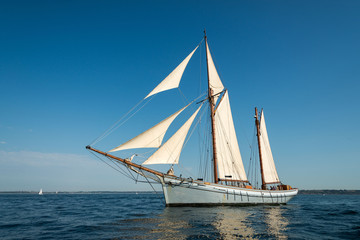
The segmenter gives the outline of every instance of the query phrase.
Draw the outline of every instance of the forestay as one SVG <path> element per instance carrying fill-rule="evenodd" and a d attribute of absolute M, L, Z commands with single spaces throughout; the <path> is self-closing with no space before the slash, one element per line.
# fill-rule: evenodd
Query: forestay
<path fill-rule="evenodd" d="M 195 118 L 201 107 L 201 105 L 195 112 L 177 132 L 166 142 L 152 155 L 142 164 L 177 164 L 179 160 L 180 155 L 188 132 Z"/>
<path fill-rule="evenodd" d="M 226 91 L 215 113 L 215 125 L 216 147 L 219 178 L 223 179 L 236 180 L 247 181 L 247 177 L 244 168 L 240 152 L 236 134 L 232 116 L 231 109 L 229 101 L 228 92 Z"/>
<path fill-rule="evenodd" d="M 128 149 L 141 148 L 156 148 L 160 147 L 165 134 L 167 130 L 176 117 L 187 107 L 190 105 L 187 105 L 178 111 L 167 118 L 156 125 L 130 140 L 111 150 L 108 152 L 111 152 Z"/>
<path fill-rule="evenodd" d="M 145 99 L 157 93 L 178 87 L 183 74 L 188 63 L 195 51 L 197 50 L 198 46 L 178 65 L 178 66 L 153 90 L 143 99 Z"/>
<path fill-rule="evenodd" d="M 263 111 L 261 112 L 260 127 L 260 144 L 262 160 L 263 175 L 265 183 L 269 184 L 270 183 L 278 183 L 280 182 L 275 166 L 272 153 L 270 146 L 269 140 L 266 127 L 264 115 Z"/>

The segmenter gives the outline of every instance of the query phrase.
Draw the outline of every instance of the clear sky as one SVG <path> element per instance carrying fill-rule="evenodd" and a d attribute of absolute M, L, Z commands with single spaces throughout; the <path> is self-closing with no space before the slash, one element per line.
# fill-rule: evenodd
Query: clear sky
<path fill-rule="evenodd" d="M 98 136 L 145 96 L 201 41 L 206 27 L 212 53 L 224 85 L 228 88 L 244 164 L 248 165 L 249 151 L 247 140 L 252 135 L 254 107 L 264 107 L 271 145 L 280 178 L 286 183 L 302 189 L 359 189 L 360 148 L 358 123 L 360 119 L 360 1 L 352 1 L 137 1 L 15 1 L 0 1 L 0 191 L 17 190 L 71 191 L 80 190 L 152 190 L 145 184 L 135 184 L 95 158 L 85 150 L 85 146 Z M 180 87 L 185 93 L 188 86 L 199 89 L 199 60 L 202 53 L 196 53 L 184 75 Z M 154 111 L 148 109 L 150 126 L 178 109 L 171 101 L 165 101 L 162 109 Z M 116 137 L 140 133 L 130 125 L 113 133 L 107 150 L 121 143 Z M 156 97 L 159 103 L 172 93 L 180 94 L 175 89 Z M 155 116 L 158 112 L 165 112 L 160 116 Z"/>

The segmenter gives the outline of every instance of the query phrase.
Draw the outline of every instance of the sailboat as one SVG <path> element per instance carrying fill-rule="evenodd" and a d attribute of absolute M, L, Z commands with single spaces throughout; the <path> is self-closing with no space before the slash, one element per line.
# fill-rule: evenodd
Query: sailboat
<path fill-rule="evenodd" d="M 160 83 L 144 98 L 146 100 L 161 92 L 180 87 L 179 83 L 186 68 L 195 51 L 204 43 L 206 53 L 207 73 L 207 92 L 201 101 L 193 101 L 151 128 L 118 146 L 107 151 L 103 151 L 94 147 L 96 142 L 85 147 L 99 157 L 103 157 L 131 172 L 137 176 L 143 176 L 150 184 L 149 180 L 161 184 L 166 206 L 237 205 L 278 204 L 285 204 L 299 193 L 297 189 L 282 183 L 277 173 L 268 137 L 263 110 L 259 113 L 255 107 L 255 120 L 257 144 L 261 178 L 261 186 L 253 186 L 248 179 L 241 156 L 230 105 L 229 92 L 223 85 L 216 68 L 209 47 L 205 31 L 204 38 L 188 56 Z M 212 169 L 211 179 L 185 177 L 174 172 L 173 166 L 179 163 L 180 155 L 184 147 L 185 140 L 194 121 L 200 111 L 205 108 L 209 111 L 208 117 L 211 127 L 209 127 L 211 147 L 209 160 Z M 189 105 L 196 105 L 195 111 L 187 120 L 167 141 L 163 142 L 165 134 L 172 123 Z M 116 156 L 112 153 L 132 149 L 143 149 L 145 148 L 156 148 L 155 152 L 142 163 L 135 163 L 133 159 L 136 153 L 129 158 Z M 171 168 L 167 171 L 161 171 L 147 165 L 162 165 L 167 165 Z"/>
<path fill-rule="evenodd" d="M 43 195 L 43 192 L 41 188 L 38 194 L 40 195 Z"/>

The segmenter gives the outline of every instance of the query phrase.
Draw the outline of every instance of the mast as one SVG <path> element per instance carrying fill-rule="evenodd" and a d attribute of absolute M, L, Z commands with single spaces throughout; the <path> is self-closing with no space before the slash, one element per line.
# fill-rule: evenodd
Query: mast
<path fill-rule="evenodd" d="M 255 122 L 257 130 L 257 136 L 259 151 L 259 157 L 260 163 L 261 175 L 262 183 L 261 188 L 264 190 L 266 190 L 266 184 L 264 178 L 264 173 L 262 159 L 261 147 L 260 138 L 260 124 L 258 118 L 258 111 L 256 107 L 255 108 Z"/>
<path fill-rule="evenodd" d="M 217 163 L 217 158 L 215 132 L 215 125 L 214 116 L 215 112 L 214 107 L 215 103 L 213 101 L 213 92 L 211 88 L 210 87 L 209 68 L 208 63 L 208 58 L 206 53 L 207 67 L 208 87 L 208 97 L 210 109 L 211 125 L 212 133 L 213 161 L 214 181 L 214 183 L 218 183 Z M 207 41 L 206 30 L 204 30 L 205 48 L 205 52 L 207 52 Z"/>

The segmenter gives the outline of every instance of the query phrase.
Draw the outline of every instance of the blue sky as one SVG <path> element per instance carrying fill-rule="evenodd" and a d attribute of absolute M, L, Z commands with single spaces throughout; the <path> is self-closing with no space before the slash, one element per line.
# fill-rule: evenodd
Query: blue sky
<path fill-rule="evenodd" d="M 246 167 L 250 156 L 247 139 L 252 138 L 254 106 L 264 107 L 271 145 L 280 177 L 285 183 L 304 189 L 360 189 L 357 173 L 360 166 L 359 130 L 360 112 L 359 104 L 360 50 L 360 1 L 1 1 L 0 8 L 0 190 L 37 190 L 41 188 L 45 191 L 66 190 L 151 190 L 147 185 L 133 183 L 89 154 L 84 147 L 97 137 L 152 90 L 201 40 L 206 27 L 213 56 L 224 85 L 228 88 L 242 156 Z M 148 106 L 143 113 L 149 115 L 149 126 L 177 110 L 183 103 L 179 100 L 170 101 L 170 95 L 180 93 L 174 89 L 155 97 L 152 105 L 164 104 L 155 110 Z M 199 92 L 199 58 L 204 56 L 203 49 L 193 57 L 179 87 L 192 98 Z M 102 146 L 114 147 L 139 130 L 130 124 L 112 134 Z"/>

